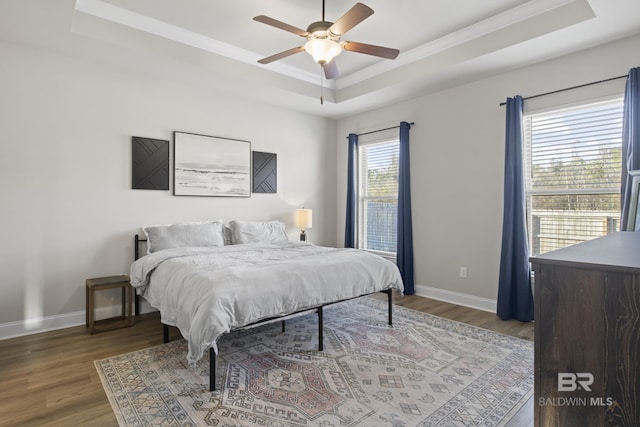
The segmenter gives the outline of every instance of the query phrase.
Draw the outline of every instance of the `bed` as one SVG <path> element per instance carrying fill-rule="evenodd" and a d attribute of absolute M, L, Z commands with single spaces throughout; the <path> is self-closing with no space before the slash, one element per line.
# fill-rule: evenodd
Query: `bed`
<path fill-rule="evenodd" d="M 143 228 L 145 237 L 135 236 L 136 261 L 131 265 L 130 278 L 137 295 L 144 297 L 151 305 L 159 310 L 164 330 L 164 341 L 168 343 L 168 326 L 177 327 L 188 342 L 188 362 L 193 365 L 208 351 L 210 360 L 210 390 L 215 390 L 215 367 L 217 351 L 217 340 L 225 333 L 274 321 L 283 321 L 291 317 L 313 311 L 318 313 L 319 336 L 318 349 L 322 351 L 323 306 L 379 292 L 385 292 L 388 297 L 388 323 L 392 326 L 392 289 L 403 292 L 402 278 L 395 264 L 379 256 L 360 250 L 323 247 L 303 242 L 289 241 L 284 230 L 284 224 L 278 221 L 262 222 L 233 221 L 227 225 L 217 221 L 205 223 L 176 224 Z M 147 247 L 146 255 L 141 256 L 140 246 L 143 241 Z"/>

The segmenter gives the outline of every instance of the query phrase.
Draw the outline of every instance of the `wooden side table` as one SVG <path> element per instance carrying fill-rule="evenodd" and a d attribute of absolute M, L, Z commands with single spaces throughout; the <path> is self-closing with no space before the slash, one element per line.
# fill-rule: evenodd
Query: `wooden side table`
<path fill-rule="evenodd" d="M 133 322 L 132 308 L 133 298 L 133 290 L 128 275 L 119 275 L 114 276 L 86 279 L 86 324 L 91 334 L 123 327 L 128 326 L 132 326 Z M 95 303 L 95 292 L 101 290 L 112 289 L 121 287 L 122 293 L 122 313 L 120 317 L 116 317 L 111 319 L 121 319 L 117 322 L 111 322 L 107 325 L 101 325 L 96 328 L 94 315 Z"/>

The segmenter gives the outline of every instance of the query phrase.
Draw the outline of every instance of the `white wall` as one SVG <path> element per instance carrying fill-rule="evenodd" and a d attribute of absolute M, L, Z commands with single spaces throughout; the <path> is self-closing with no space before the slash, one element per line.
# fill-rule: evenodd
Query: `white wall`
<path fill-rule="evenodd" d="M 282 220 L 288 224 L 290 239 L 297 239 L 298 232 L 293 226 L 293 210 L 303 205 L 314 209 L 314 224 L 307 234 L 312 242 L 335 246 L 335 122 L 329 120 L 252 102 L 181 83 L 156 80 L 102 65 L 6 43 L 0 43 L 0 127 L 0 185 L 2 200 L 0 215 L 0 338 L 47 328 L 84 323 L 85 278 L 127 273 L 133 256 L 133 236 L 142 225 L 211 219 Z M 131 135 L 171 140 L 173 130 L 250 140 L 253 150 L 278 153 L 278 194 L 254 194 L 250 198 L 176 197 L 165 191 L 131 190 Z M 108 306 L 119 303 L 115 294 L 100 297 L 99 304 Z"/>
<path fill-rule="evenodd" d="M 132 236 L 141 225 L 208 219 L 281 219 L 289 224 L 290 238 L 298 238 L 292 223 L 294 208 L 303 205 L 314 209 L 314 227 L 308 231 L 311 242 L 330 245 L 343 243 L 346 170 L 346 134 L 396 125 L 402 120 L 417 122 L 411 133 L 414 236 L 417 292 L 491 309 L 497 292 L 502 214 L 502 182 L 504 147 L 504 109 L 497 104 L 513 94 L 530 95 L 624 74 L 640 63 L 637 50 L 640 40 L 638 36 L 341 120 L 337 122 L 243 100 L 181 83 L 152 79 L 99 64 L 0 42 L 0 147 L 0 293 L 0 338 L 84 322 L 84 279 L 127 272 L 133 256 Z M 131 190 L 131 135 L 170 139 L 174 130 L 251 140 L 252 149 L 278 153 L 278 195 L 256 195 L 246 199 L 171 196 L 170 192 Z M 602 90 L 590 88 L 532 102 L 529 106 L 546 102 L 569 103 L 575 98 L 600 97 Z M 114 294 L 102 297 L 98 303 L 108 307 L 118 302 Z M 460 265 L 468 268 L 468 279 L 457 277 Z M 618 92 L 623 81 L 610 87 Z"/>
<path fill-rule="evenodd" d="M 411 172 L 415 265 L 417 293 L 490 310 L 494 310 L 498 284 L 502 225 L 505 109 L 497 105 L 511 95 L 528 96 L 626 74 L 631 67 L 640 65 L 638 51 L 640 36 L 624 40 L 509 72 L 377 110 L 342 119 L 338 122 L 337 155 L 337 216 L 339 220 L 336 239 L 343 242 L 344 224 L 347 144 L 345 137 L 350 132 L 359 133 L 395 125 L 403 120 L 416 123 L 411 132 Z M 569 103 L 575 99 L 586 99 L 604 95 L 602 87 L 593 86 L 585 89 L 567 92 L 553 97 L 541 98 L 526 104 Z M 624 91 L 624 79 L 605 86 L 604 92 Z M 467 279 L 458 277 L 460 266 L 467 267 Z"/>

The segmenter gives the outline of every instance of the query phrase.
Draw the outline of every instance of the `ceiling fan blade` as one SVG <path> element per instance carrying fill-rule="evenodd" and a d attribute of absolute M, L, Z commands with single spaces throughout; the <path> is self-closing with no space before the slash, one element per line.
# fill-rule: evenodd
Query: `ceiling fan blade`
<path fill-rule="evenodd" d="M 343 48 L 348 51 L 366 54 L 384 58 L 389 59 L 394 59 L 399 55 L 399 50 L 397 49 L 390 48 L 367 44 L 356 42 L 346 41 L 341 44 Z"/>
<path fill-rule="evenodd" d="M 258 62 L 262 64 L 267 64 L 284 58 L 297 53 L 304 51 L 304 46 L 299 46 L 294 48 L 293 48 L 273 55 L 259 60 Z"/>
<path fill-rule="evenodd" d="M 322 65 L 322 66 L 326 79 L 334 79 L 339 77 L 339 73 L 337 65 L 335 59 L 331 61 Z"/>
<path fill-rule="evenodd" d="M 361 3 L 357 3 L 341 17 L 329 28 L 329 32 L 336 36 L 341 36 L 374 13 L 373 9 Z"/>
<path fill-rule="evenodd" d="M 277 20 L 264 15 L 260 15 L 253 18 L 256 21 L 278 28 L 295 34 L 302 37 L 306 37 L 308 34 L 308 32 L 304 30 Z"/>

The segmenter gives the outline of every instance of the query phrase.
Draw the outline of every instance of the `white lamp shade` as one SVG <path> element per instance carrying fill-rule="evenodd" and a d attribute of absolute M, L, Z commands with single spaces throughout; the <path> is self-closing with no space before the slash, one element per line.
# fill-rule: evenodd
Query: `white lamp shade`
<path fill-rule="evenodd" d="M 296 227 L 302 230 L 312 228 L 312 209 L 300 208 L 302 209 L 296 209 L 295 217 L 295 221 Z"/>
<path fill-rule="evenodd" d="M 317 63 L 322 64 L 328 63 L 336 56 L 342 52 L 342 48 L 339 43 L 329 39 L 323 38 L 315 38 L 309 40 L 305 45 L 305 49 L 314 59 Z"/>

